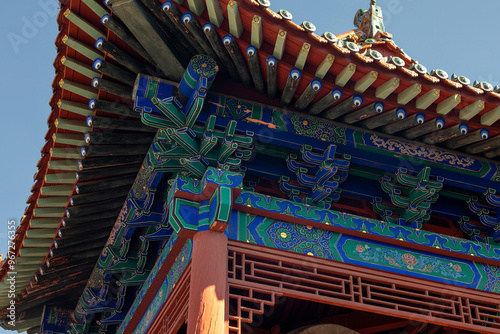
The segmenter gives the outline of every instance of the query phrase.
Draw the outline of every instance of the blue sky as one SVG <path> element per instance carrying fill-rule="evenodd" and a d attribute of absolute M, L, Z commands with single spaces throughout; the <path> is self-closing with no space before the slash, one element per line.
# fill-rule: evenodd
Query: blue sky
<path fill-rule="evenodd" d="M 28 3 L 21 1 L 12 1 L 0 11 L 0 41 L 2 48 L 0 54 L 2 79 L 0 83 L 0 96 L 3 103 L 0 131 L 0 181 L 2 196 L 0 203 L 0 253 L 6 254 L 7 249 L 7 221 L 12 218 L 19 220 L 23 214 L 33 181 L 33 177 L 44 141 L 50 109 L 48 103 L 52 94 L 51 84 L 54 76 L 53 61 L 56 55 L 54 41 L 57 34 L 55 0 L 41 0 Z M 497 16 L 500 11 L 500 2 L 496 0 L 481 0 L 473 2 L 464 0 L 380 0 L 376 3 L 382 7 L 386 30 L 393 34 L 393 39 L 398 46 L 429 69 L 443 69 L 450 74 L 465 75 L 471 80 L 487 81 L 494 85 L 500 85 L 500 67 L 497 60 L 500 53 L 500 46 L 497 40 L 498 21 Z M 294 22 L 311 21 L 316 25 L 318 34 L 328 31 L 338 34 L 351 30 L 354 14 L 359 8 L 368 9 L 369 0 L 317 0 L 311 1 L 271 0 L 273 10 L 286 9 L 292 13 Z"/>

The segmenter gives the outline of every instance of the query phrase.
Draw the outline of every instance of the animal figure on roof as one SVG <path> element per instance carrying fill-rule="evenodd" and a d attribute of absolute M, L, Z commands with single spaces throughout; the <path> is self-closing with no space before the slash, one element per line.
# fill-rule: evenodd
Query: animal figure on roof
<path fill-rule="evenodd" d="M 373 39 L 379 40 L 382 38 L 391 38 L 391 35 L 385 32 L 385 27 L 384 25 L 382 11 L 380 6 L 376 6 L 376 0 L 371 0 L 370 6 L 370 10 L 359 9 L 356 13 L 353 24 L 358 28 L 356 32 L 357 35 L 361 35 L 361 40 L 364 40 L 368 38 Z"/>

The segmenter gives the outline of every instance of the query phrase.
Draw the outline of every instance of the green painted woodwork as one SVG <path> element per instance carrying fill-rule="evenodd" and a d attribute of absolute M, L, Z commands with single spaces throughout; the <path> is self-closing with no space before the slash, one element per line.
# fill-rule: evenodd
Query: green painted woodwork
<path fill-rule="evenodd" d="M 37 206 L 40 207 L 66 207 L 68 203 L 68 197 L 62 196 L 64 197 L 53 197 L 39 198 L 37 201 Z"/>
<path fill-rule="evenodd" d="M 39 256 L 41 257 L 24 257 L 26 258 L 20 257 L 16 258 L 16 263 L 19 264 L 30 264 L 39 266 L 42 262 L 43 264 L 44 256 Z M 44 239 L 40 239 L 38 240 L 43 240 L 43 242 L 49 241 L 51 244 L 52 240 L 51 238 L 46 238 Z M 31 242 L 33 242 L 37 239 L 30 239 L 26 238 L 25 240 L 31 240 Z M 50 244 L 48 242 L 44 244 L 46 245 Z"/>
<path fill-rule="evenodd" d="M 98 97 L 98 90 L 94 89 L 89 86 L 85 85 L 65 79 L 61 79 L 59 82 L 59 86 L 64 90 L 66 90 L 86 98 L 91 99 L 97 99 Z"/>
<path fill-rule="evenodd" d="M 32 228 L 58 228 L 60 225 L 60 218 L 32 218 L 29 223 L 29 227 Z M 67 202 L 68 198 L 66 197 L 65 197 Z"/>
<path fill-rule="evenodd" d="M 51 157 L 56 158 L 78 159 L 82 158 L 81 154 L 80 153 L 80 148 L 69 148 L 65 147 L 61 148 L 62 147 L 55 147 L 50 149 L 50 151 Z"/>
<path fill-rule="evenodd" d="M 76 146 L 81 146 L 85 145 L 84 136 L 80 134 L 57 133 L 56 133 L 55 132 L 52 136 L 53 141 L 59 144 L 64 144 Z"/>
<path fill-rule="evenodd" d="M 205 9 L 205 5 L 203 1 L 204 0 L 187 0 L 190 10 L 194 13 L 199 16 L 201 16 Z"/>
<path fill-rule="evenodd" d="M 99 52 L 95 49 L 92 47 L 90 47 L 83 43 L 67 35 L 63 37 L 62 41 L 68 46 L 89 59 L 89 60 L 93 61 L 97 58 L 99 58 L 103 57 L 103 54 Z"/>
<path fill-rule="evenodd" d="M 66 110 L 79 115 L 85 116 L 94 115 L 94 110 L 89 109 L 88 105 L 86 104 L 76 102 L 67 100 L 60 99 L 57 104 L 59 108 Z M 98 74 L 93 76 L 99 76 L 99 74 Z"/>
<path fill-rule="evenodd" d="M 41 188 L 40 193 L 41 195 L 62 196 L 69 196 L 72 194 L 73 190 L 73 186 L 71 185 L 58 185 L 56 186 L 46 186 Z"/>
<path fill-rule="evenodd" d="M 82 0 L 82 2 L 86 4 L 97 16 L 101 17 L 106 14 L 108 14 L 108 12 L 94 0 Z"/>
<path fill-rule="evenodd" d="M 65 173 L 60 173 L 46 174 L 44 177 L 45 182 L 51 184 L 74 184 L 76 181 L 76 174 L 73 172 L 69 172 Z"/>
<path fill-rule="evenodd" d="M 26 231 L 26 237 L 29 238 L 34 238 L 38 239 L 43 238 L 55 238 L 56 236 L 56 230 L 53 228 L 33 228 Z"/>
<path fill-rule="evenodd" d="M 52 238 L 35 239 L 25 238 L 24 237 L 23 243 L 23 247 L 50 247 L 51 244 L 52 246 Z M 42 261 L 38 260 L 39 262 L 34 263 L 39 265 Z M 24 262 L 27 264 L 35 264 L 33 263 L 28 263 Z"/>
<path fill-rule="evenodd" d="M 66 18 L 77 26 L 94 39 L 96 40 L 99 38 L 106 38 L 106 34 L 103 33 L 93 25 L 87 21 L 78 16 L 78 15 L 69 9 L 67 9 L 63 14 Z"/>
<path fill-rule="evenodd" d="M 206 0 L 206 4 L 209 17 L 211 23 L 219 27 L 221 26 L 224 20 L 224 16 L 222 10 L 222 9 L 218 0 Z"/>
<path fill-rule="evenodd" d="M 55 217 L 53 218 L 62 217 L 64 214 L 64 208 L 40 208 L 38 207 L 33 210 L 33 217 L 40 218 L 44 218 Z"/>
<path fill-rule="evenodd" d="M 227 11 L 229 26 L 229 30 L 231 34 L 237 38 L 241 38 L 240 37 L 243 31 L 243 27 L 238 7 L 238 5 L 236 1 L 229 1 L 227 5 Z"/>
<path fill-rule="evenodd" d="M 48 252 L 48 245 L 47 247 L 27 248 L 21 248 L 19 251 L 19 256 L 24 257 L 37 257 L 42 255 L 46 255 Z"/>
<path fill-rule="evenodd" d="M 74 59 L 64 56 L 61 59 L 61 63 L 65 66 L 89 78 L 100 77 L 100 72 L 96 71 L 90 66 L 84 63 Z"/>
<path fill-rule="evenodd" d="M 47 163 L 49 169 L 52 170 L 75 171 L 79 171 L 78 164 L 77 165 L 78 160 L 52 160 Z"/>
<path fill-rule="evenodd" d="M 59 129 L 68 130 L 84 133 L 89 131 L 89 129 L 86 124 L 85 121 L 73 120 L 59 118 L 54 122 L 55 126 Z"/>

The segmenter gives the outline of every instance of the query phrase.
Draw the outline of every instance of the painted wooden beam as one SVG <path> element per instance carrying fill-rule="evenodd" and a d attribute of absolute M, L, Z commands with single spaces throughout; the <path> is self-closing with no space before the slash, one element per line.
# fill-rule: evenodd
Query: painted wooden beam
<path fill-rule="evenodd" d="M 36 248 L 21 248 L 19 251 L 18 256 L 26 257 L 30 257 L 46 255 L 48 251 L 48 248 L 46 247 L 40 247 Z M 33 273 L 37 270 L 36 266 L 35 265 L 33 272 Z"/>
<path fill-rule="evenodd" d="M 255 47 L 259 49 L 261 48 L 263 41 L 262 20 L 261 16 L 255 15 L 254 16 L 252 21 L 251 36 L 251 44 Z"/>
<path fill-rule="evenodd" d="M 479 129 L 468 134 L 464 136 L 462 136 L 446 141 L 444 144 L 447 148 L 454 149 L 479 142 L 480 141 L 489 139 L 489 133 L 488 129 L 484 128 L 483 129 Z"/>
<path fill-rule="evenodd" d="M 141 163 L 134 163 L 132 164 L 112 167 L 95 170 L 91 170 L 77 171 L 75 174 L 76 179 L 79 181 L 90 180 L 90 179 L 106 177 L 114 176 L 123 175 L 131 173 L 137 173 L 141 167 Z"/>
<path fill-rule="evenodd" d="M 93 111 L 97 110 L 116 115 L 136 118 L 140 118 L 140 113 L 133 111 L 133 106 L 128 104 L 115 101 L 111 101 L 91 99 L 88 104 L 88 109 L 93 110 Z"/>
<path fill-rule="evenodd" d="M 363 121 L 358 125 L 361 127 L 369 129 L 374 129 L 378 127 L 404 119 L 406 116 L 406 110 L 401 107 L 399 108 L 395 108 L 389 111 L 383 113 L 377 116 L 372 117 Z"/>
<path fill-rule="evenodd" d="M 244 86 L 248 88 L 253 87 L 253 83 L 251 78 L 245 61 L 234 38 L 230 34 L 223 37 L 222 41 L 234 64 L 235 65 Z"/>
<path fill-rule="evenodd" d="M 92 67 L 84 63 L 69 57 L 63 56 L 61 59 L 61 64 L 89 78 L 92 78 L 100 74 L 98 73 L 100 72 L 95 71 Z"/>
<path fill-rule="evenodd" d="M 33 210 L 33 217 L 39 218 L 44 217 L 42 218 L 47 218 L 51 217 L 56 218 L 60 217 L 64 215 L 64 208 L 38 208 L 38 207 Z"/>
<path fill-rule="evenodd" d="M 141 155 L 139 156 L 134 156 L 114 157 L 98 158 L 78 160 L 77 165 L 79 171 L 85 170 L 93 168 L 110 167 L 130 164 L 134 164 L 141 163 L 143 160 L 145 155 Z"/>
<path fill-rule="evenodd" d="M 190 10 L 198 16 L 201 16 L 205 9 L 205 2 L 204 4 L 203 0 L 187 0 Z"/>
<path fill-rule="evenodd" d="M 105 38 L 106 35 L 103 32 L 87 21 L 78 16 L 78 15 L 69 9 L 68 9 L 64 11 L 63 15 L 70 21 L 83 31 L 90 36 L 95 40 L 99 38 Z"/>
<path fill-rule="evenodd" d="M 414 127 L 410 129 L 409 129 L 402 133 L 402 136 L 409 139 L 414 139 L 425 135 L 431 132 L 441 129 L 445 126 L 445 120 L 441 117 L 437 117 L 436 119 L 428 121 L 429 122 Z"/>
<path fill-rule="evenodd" d="M 100 131 L 87 132 L 83 137 L 84 144 L 83 142 L 80 146 L 87 145 L 99 145 L 103 144 L 107 145 L 114 144 L 118 144 L 125 145 L 134 144 L 138 145 L 143 144 L 150 144 L 154 137 L 154 133 L 134 132 L 125 132 L 107 131 L 104 130 Z"/>
<path fill-rule="evenodd" d="M 189 57 L 186 57 L 189 59 L 196 54 L 203 54 L 203 49 L 196 39 L 183 23 L 182 17 L 183 15 L 181 11 L 170 1 L 165 1 L 162 5 L 163 11 L 174 25 L 174 34 L 180 32 L 178 38 L 182 42 L 187 42 L 186 48 L 187 47 L 191 46 L 190 49 L 194 49 L 194 53 L 190 50 L 188 50 Z"/>
<path fill-rule="evenodd" d="M 93 88 L 110 93 L 114 95 L 122 97 L 129 100 L 132 100 L 132 87 L 118 83 L 105 79 L 98 77 L 92 79 L 91 84 Z"/>
<path fill-rule="evenodd" d="M 54 121 L 54 125 L 59 129 L 68 130 L 84 133 L 88 131 L 88 126 L 87 128 L 85 121 L 73 120 L 59 118 Z"/>
<path fill-rule="evenodd" d="M 69 196 L 72 194 L 73 190 L 73 186 L 71 185 L 58 185 L 56 186 L 45 186 L 41 188 L 40 193 L 41 195 L 56 196 Z"/>
<path fill-rule="evenodd" d="M 380 99 L 385 99 L 398 88 L 400 83 L 400 79 L 398 78 L 391 78 L 386 82 L 378 87 L 377 88 L 375 94 L 376 97 Z"/>
<path fill-rule="evenodd" d="M 38 198 L 37 203 L 37 207 L 43 208 L 48 207 L 55 207 L 57 208 L 66 207 L 68 203 L 68 197 L 60 196 L 56 196 L 54 197 L 50 197 Z"/>
<path fill-rule="evenodd" d="M 335 58 L 335 56 L 329 53 L 318 67 L 316 71 L 315 76 L 321 79 L 323 79 L 330 69 L 334 62 Z"/>
<path fill-rule="evenodd" d="M 295 108 L 298 110 L 302 110 L 306 109 L 321 89 L 323 84 L 321 80 L 316 78 L 317 79 L 313 79 L 297 100 L 295 104 Z"/>
<path fill-rule="evenodd" d="M 325 118 L 330 119 L 335 119 L 359 107 L 363 104 L 363 99 L 361 95 L 357 94 L 347 98 L 346 100 L 323 113 Z"/>
<path fill-rule="evenodd" d="M 268 97 L 273 99 L 278 97 L 277 76 L 277 66 L 278 62 L 277 58 L 273 56 L 269 56 L 266 61 L 267 73 L 267 93 Z"/>
<path fill-rule="evenodd" d="M 459 118 L 463 120 L 469 120 L 475 116 L 481 111 L 484 109 L 485 105 L 484 101 L 480 100 L 477 101 L 460 110 L 459 114 Z"/>
<path fill-rule="evenodd" d="M 500 119 L 500 107 L 498 107 L 488 112 L 481 116 L 481 120 L 480 120 L 482 125 L 489 126 L 493 125 L 494 123 Z"/>
<path fill-rule="evenodd" d="M 366 119 L 374 115 L 382 113 L 384 110 L 384 104 L 381 102 L 376 102 L 353 112 L 351 112 L 347 114 L 342 117 L 342 122 L 346 123 L 347 124 L 352 124 L 359 121 Z"/>
<path fill-rule="evenodd" d="M 61 248 L 71 247 L 82 243 L 89 242 L 96 240 L 100 240 L 105 237 L 109 236 L 109 232 L 105 229 L 95 233 L 91 233 L 87 235 L 80 235 L 72 237 L 58 238 L 54 239 L 54 247 L 58 249 Z M 50 270 L 46 270 L 44 276 L 50 273 Z M 58 275 L 61 275 L 61 272 L 65 272 L 63 271 L 57 271 Z M 76 270 L 73 267 L 70 272 Z M 56 272 L 55 270 L 51 272 Z"/>
<path fill-rule="evenodd" d="M 60 99 L 57 103 L 58 108 L 83 116 L 93 115 L 95 113 L 91 110 L 89 110 L 88 106 L 85 104 L 67 100 Z"/>
<path fill-rule="evenodd" d="M 142 46 L 127 28 L 123 27 L 119 22 L 108 14 L 104 14 L 101 18 L 101 23 L 105 26 L 120 38 L 124 42 L 138 53 L 142 57 L 147 61 L 153 64 L 155 63 L 153 59 Z"/>
<path fill-rule="evenodd" d="M 298 55 L 296 60 L 295 67 L 302 71 L 303 70 L 308 57 L 309 52 L 311 48 L 311 44 L 307 43 L 303 43 L 301 50 Z"/>
<path fill-rule="evenodd" d="M 232 79 L 237 82 L 241 81 L 238 71 L 230 57 L 228 55 L 226 49 L 222 46 L 218 35 L 215 29 L 211 23 L 207 23 L 203 25 L 203 31 L 207 37 L 212 47 L 221 61 L 222 61 L 222 65 L 226 68 Z"/>
<path fill-rule="evenodd" d="M 438 144 L 451 139 L 466 135 L 470 129 L 466 123 L 460 123 L 447 128 L 442 130 L 436 131 L 427 135 L 423 139 L 422 137 L 422 142 L 429 144 Z"/>
<path fill-rule="evenodd" d="M 312 115 L 316 115 L 320 113 L 335 103 L 341 98 L 343 94 L 342 90 L 335 88 L 330 93 L 325 95 L 325 96 L 315 103 L 308 109 L 308 113 Z"/>
<path fill-rule="evenodd" d="M 353 63 L 349 63 L 336 77 L 335 84 L 342 87 L 345 86 L 354 74 L 356 70 L 356 65 Z"/>
<path fill-rule="evenodd" d="M 101 145 L 83 146 L 78 150 L 80 157 L 90 157 L 113 156 L 120 156 L 133 155 L 144 154 L 150 146 L 150 144 L 142 145 L 125 145 Z"/>
<path fill-rule="evenodd" d="M 490 158 L 491 159 L 500 156 L 500 148 L 495 148 L 495 149 L 484 152 L 484 154 L 483 154 L 486 158 Z"/>
<path fill-rule="evenodd" d="M 424 113 L 416 113 L 396 122 L 382 126 L 379 130 L 385 133 L 392 134 L 415 126 L 424 123 L 426 118 Z"/>
<path fill-rule="evenodd" d="M 53 147 L 49 150 L 49 154 L 50 154 L 52 158 L 60 158 L 73 159 L 77 159 L 81 158 L 80 154 L 79 153 L 79 148 L 75 147 Z"/>
<path fill-rule="evenodd" d="M 152 128 L 146 125 L 141 122 L 134 120 L 129 120 L 114 118 L 99 117 L 93 116 L 88 116 L 86 119 L 86 125 L 92 128 L 105 129 L 128 130 L 144 132 L 152 132 L 156 133 L 157 129 Z M 89 131 L 88 127 L 85 132 Z"/>
<path fill-rule="evenodd" d="M 281 105 L 286 105 L 290 104 L 291 101 L 297 88 L 301 78 L 302 74 L 300 70 L 296 68 L 293 68 L 289 73 L 287 80 L 284 87 L 280 101 Z"/>
<path fill-rule="evenodd" d="M 76 182 L 76 177 L 74 172 L 68 172 L 66 173 L 59 173 L 47 174 L 44 176 L 44 180 L 46 183 L 55 184 L 72 184 Z"/>
<path fill-rule="evenodd" d="M 97 90 L 91 88 L 91 87 L 72 81 L 65 79 L 61 79 L 59 82 L 59 86 L 63 89 L 81 96 L 89 99 L 96 98 L 97 98 Z"/>
<path fill-rule="evenodd" d="M 78 170 L 77 165 L 77 160 L 72 160 L 66 159 L 68 160 L 54 160 L 47 162 L 48 168 L 49 170 L 64 171 L 76 171 Z"/>
<path fill-rule="evenodd" d="M 454 94 L 448 98 L 437 105 L 437 110 L 436 110 L 438 114 L 445 115 L 447 114 L 457 106 L 461 101 L 461 95 L 459 94 Z"/>
<path fill-rule="evenodd" d="M 287 32 L 287 31 L 280 29 L 277 35 L 277 37 L 273 53 L 273 56 L 278 59 L 281 60 L 282 57 L 284 53 L 286 40 Z"/>
<path fill-rule="evenodd" d="M 136 74 L 133 73 L 125 69 L 123 69 L 109 62 L 102 59 L 102 58 L 98 58 L 94 60 L 92 67 L 96 70 L 97 75 L 94 75 L 92 78 L 99 76 L 99 72 L 114 79 L 122 83 L 131 87 L 133 86 L 135 82 Z"/>
<path fill-rule="evenodd" d="M 414 84 L 402 92 L 398 94 L 397 101 L 400 104 L 405 105 L 422 92 L 422 88 L 421 84 Z"/>
<path fill-rule="evenodd" d="M 240 38 L 243 31 L 243 26 L 240 15 L 237 3 L 236 1 L 230 0 L 227 5 L 227 11 L 229 26 L 229 32 L 234 36 L 238 38 Z"/>
<path fill-rule="evenodd" d="M 110 210 L 123 207 L 124 198 L 115 198 L 110 200 L 104 201 L 98 203 L 94 203 L 90 205 L 86 205 L 70 206 L 66 208 L 65 213 L 66 217 L 70 218 L 72 217 L 85 216 L 91 214 L 100 212 L 106 210 Z M 113 190 L 108 190 L 111 191 Z"/>
<path fill-rule="evenodd" d="M 193 14 L 189 12 L 185 12 L 182 16 L 182 21 L 189 31 L 194 37 L 203 49 L 205 54 L 206 54 L 216 61 L 217 63 L 221 63 L 217 55 L 211 46 L 200 24 L 196 18 Z"/>
<path fill-rule="evenodd" d="M 90 47 L 83 43 L 67 35 L 62 38 L 62 42 L 77 52 L 91 60 L 93 60 L 96 58 L 101 57 L 104 55 L 102 53 L 96 52 L 94 48 Z"/>
<path fill-rule="evenodd" d="M 480 142 L 466 147 L 464 149 L 465 152 L 471 154 L 476 154 L 484 152 L 492 149 L 500 145 L 500 136 L 496 136 L 496 137 L 486 140 Z"/>
<path fill-rule="evenodd" d="M 93 203 L 112 199 L 117 198 L 121 198 L 123 202 L 125 197 L 130 191 L 130 185 L 125 185 L 125 186 L 114 188 L 113 191 L 107 191 L 109 190 L 87 194 L 83 194 L 81 195 L 77 194 L 70 196 L 69 201 L 71 206 L 75 206 Z"/>
<path fill-rule="evenodd" d="M 103 247 L 106 242 L 107 238 L 100 238 L 102 239 L 97 239 L 90 242 L 86 243 L 79 244 L 72 247 L 60 248 L 50 248 L 49 253 L 52 258 L 56 257 L 63 256 L 74 253 L 84 253 L 89 250 L 93 250 L 98 249 Z"/>
<path fill-rule="evenodd" d="M 29 238 L 33 238 L 37 239 L 42 238 L 53 238 L 57 235 L 53 228 L 33 228 L 26 231 L 26 237 Z M 44 256 L 47 254 L 45 252 Z"/>
<path fill-rule="evenodd" d="M 105 226 L 107 221 L 110 224 L 114 224 L 116 222 L 116 218 L 121 210 L 122 209 L 115 209 L 113 210 L 105 211 L 90 215 L 87 216 L 75 217 L 70 218 L 66 217 L 62 218 L 61 221 L 62 226 L 57 232 L 58 237 L 66 237 L 65 233 L 59 233 L 62 232 L 71 231 L 75 229 L 75 226 L 88 224 L 94 222 L 99 224 Z"/>
<path fill-rule="evenodd" d="M 206 4 L 210 22 L 218 27 L 220 27 L 222 24 L 224 20 L 224 16 L 222 10 L 222 9 L 218 0 L 206 0 Z"/>
<path fill-rule="evenodd" d="M 29 223 L 29 227 L 32 228 L 56 228 L 60 226 L 61 220 L 60 218 L 34 218 L 36 219 L 31 218 Z M 63 197 L 66 198 L 66 203 L 69 197 Z"/>
<path fill-rule="evenodd" d="M 57 133 L 56 133 L 55 132 L 52 136 L 53 141 L 60 144 L 64 144 L 76 146 L 80 146 L 84 144 L 83 136 L 80 134 Z"/>
<path fill-rule="evenodd" d="M 440 97 L 440 90 L 438 89 L 432 89 L 420 97 L 416 99 L 416 108 L 419 109 L 424 110 L 428 108 L 435 101 Z"/>
<path fill-rule="evenodd" d="M 52 243 L 52 239 L 50 238 L 36 239 L 24 238 L 23 241 L 23 247 L 49 247 Z M 35 264 L 37 265 L 40 264 L 43 259 L 43 257 L 41 257 L 39 262 Z M 34 264 L 36 263 L 26 263 L 29 264 Z"/>
<path fill-rule="evenodd" d="M 184 68 L 169 48 L 167 42 L 168 40 L 164 34 L 159 28 L 150 13 L 146 11 L 144 7 L 136 0 L 112 0 L 113 13 L 115 13 L 127 27 L 141 44 L 154 61 L 156 66 L 169 78 L 177 81 L 181 79 L 184 73 Z"/>
<path fill-rule="evenodd" d="M 266 88 L 260 67 L 257 48 L 251 45 L 246 49 L 246 53 L 250 71 L 252 78 L 254 84 L 258 93 L 263 94 L 266 92 Z"/>
<path fill-rule="evenodd" d="M 364 92 L 377 80 L 378 76 L 378 72 L 374 71 L 371 71 L 362 78 L 356 82 L 354 89 L 357 92 L 362 93 Z"/>

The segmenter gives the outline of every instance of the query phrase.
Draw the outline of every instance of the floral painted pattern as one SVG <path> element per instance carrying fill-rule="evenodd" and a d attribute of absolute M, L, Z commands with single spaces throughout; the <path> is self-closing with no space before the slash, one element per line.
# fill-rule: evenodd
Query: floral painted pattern
<path fill-rule="evenodd" d="M 414 254 L 407 252 L 402 252 L 396 249 L 383 248 L 375 246 L 358 244 L 354 251 L 359 257 L 365 261 L 415 271 L 426 273 L 431 273 L 446 278 L 456 279 L 465 276 L 460 265 L 449 261 L 444 261 L 440 259 L 419 254 Z"/>
<path fill-rule="evenodd" d="M 308 226 L 287 223 L 282 221 L 276 221 L 267 228 L 266 233 L 277 248 L 307 255 L 330 259 L 334 259 L 333 255 L 329 247 L 329 243 L 333 235 L 332 232 Z"/>
<path fill-rule="evenodd" d="M 322 122 L 318 120 L 304 117 L 297 115 L 291 116 L 291 122 L 294 128 L 296 134 L 303 135 L 325 141 L 341 144 L 345 144 L 345 128 L 341 127 L 336 127 L 335 125 Z"/>

